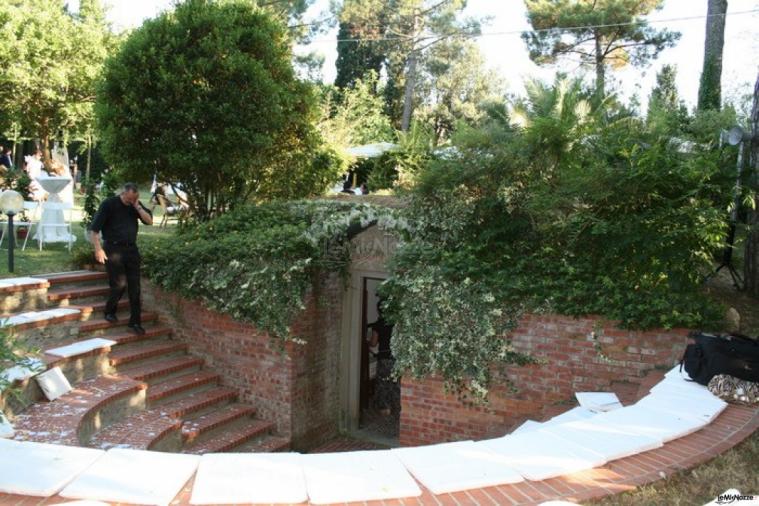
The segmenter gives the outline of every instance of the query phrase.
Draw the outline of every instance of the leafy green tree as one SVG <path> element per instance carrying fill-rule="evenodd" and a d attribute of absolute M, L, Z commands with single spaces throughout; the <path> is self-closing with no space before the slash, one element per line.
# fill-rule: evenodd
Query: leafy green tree
<path fill-rule="evenodd" d="M 97 111 L 104 152 L 110 162 L 137 180 L 148 180 L 155 172 L 160 180 L 181 185 L 198 220 L 205 220 L 244 201 L 320 193 L 334 176 L 330 153 L 318 153 L 320 140 L 314 126 L 317 112 L 311 86 L 297 80 L 291 65 L 290 41 L 284 27 L 268 14 L 244 1 L 213 2 L 208 0 L 188 0 L 173 11 L 148 21 L 130 35 L 119 52 L 106 65 L 104 82 L 98 93 Z"/>
<path fill-rule="evenodd" d="M 357 38 L 373 39 L 381 35 L 387 81 L 384 91 L 387 111 L 396 126 L 405 131 L 410 127 L 415 102 L 419 102 L 419 97 L 415 97 L 416 84 L 420 63 L 428 49 L 441 42 L 460 35 L 478 33 L 479 21 L 471 19 L 458 19 L 466 4 L 465 0 L 345 0 L 340 11 L 341 22 L 352 27 Z M 349 71 L 358 74 L 370 70 L 370 68 Z"/>
<path fill-rule="evenodd" d="M 724 40 L 724 33 L 728 4 L 728 0 L 708 0 L 708 7 L 706 24 L 705 47 L 703 67 L 700 82 L 698 98 L 698 110 L 713 109 L 721 109 L 721 81 Z"/>
<path fill-rule="evenodd" d="M 375 93 L 378 78 L 376 74 L 371 72 L 341 93 L 329 92 L 326 96 L 331 99 L 337 96 L 332 112 L 333 101 L 328 99 L 325 108 L 325 118 L 320 126 L 324 136 L 336 145 L 342 147 L 387 141 L 391 142 L 395 140 L 395 133 L 389 118 L 384 114 L 382 98 Z"/>
<path fill-rule="evenodd" d="M 6 65 L 0 79 L 0 108 L 8 112 L 13 124 L 18 126 L 22 137 L 35 137 L 41 139 L 45 161 L 49 165 L 51 142 L 60 135 L 85 128 L 91 122 L 95 91 L 95 84 L 109 50 L 112 46 L 98 0 L 84 0 L 79 17 L 68 12 L 62 0 L 11 0 L 0 4 L 0 53 L 11 64 Z"/>
<path fill-rule="evenodd" d="M 505 88 L 502 81 L 494 71 L 486 69 L 484 60 L 476 43 L 465 39 L 451 39 L 440 42 L 428 50 L 422 63 L 422 70 L 417 87 L 421 102 L 419 109 L 419 119 L 432 127 L 438 143 L 449 137 L 458 122 L 473 124 L 484 116 L 484 108 L 486 104 L 502 100 Z"/>
<path fill-rule="evenodd" d="M 677 68 L 673 65 L 664 65 L 656 77 L 656 84 L 652 90 L 648 103 L 647 120 L 649 124 L 653 124 L 662 121 L 671 127 L 677 129 L 685 125 L 688 119 L 688 114 L 687 107 L 684 102 L 679 96 L 676 84 Z"/>
<path fill-rule="evenodd" d="M 642 17 L 662 7 L 664 0 L 524 0 L 527 8 L 528 18 L 534 31 L 522 34 L 530 52 L 530 56 L 537 64 L 553 64 L 560 58 L 570 56 L 578 59 L 583 64 L 594 68 L 596 75 L 596 91 L 600 96 L 605 95 L 606 67 L 620 68 L 629 64 L 641 66 L 656 58 L 662 50 L 673 45 L 679 38 L 681 34 L 664 29 L 656 30 L 650 27 Z"/>
<path fill-rule="evenodd" d="M 385 56 L 382 47 L 382 42 L 376 42 L 369 40 L 360 40 L 360 38 L 377 38 L 381 35 L 382 30 L 371 31 L 367 30 L 361 31 L 357 30 L 349 23 L 341 22 L 338 35 L 335 85 L 341 89 L 352 86 L 355 82 L 364 78 L 369 72 L 380 73 Z"/>

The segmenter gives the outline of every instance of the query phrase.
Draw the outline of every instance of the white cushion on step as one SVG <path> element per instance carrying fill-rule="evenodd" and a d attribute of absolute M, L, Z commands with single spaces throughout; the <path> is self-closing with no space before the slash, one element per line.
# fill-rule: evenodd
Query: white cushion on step
<path fill-rule="evenodd" d="M 12 438 L 15 433 L 13 426 L 7 419 L 2 411 L 0 411 L 0 438 Z"/>
<path fill-rule="evenodd" d="M 46 279 L 39 278 L 25 277 L 18 277 L 16 278 L 8 278 L 0 280 L 0 289 L 4 288 L 20 286 L 31 285 L 35 285 L 41 283 L 46 282 Z"/>
<path fill-rule="evenodd" d="M 55 367 L 45 372 L 37 375 L 35 378 L 46 397 L 52 402 L 56 399 L 72 390 L 72 388 L 69 382 L 62 372 L 60 367 Z"/>
<path fill-rule="evenodd" d="M 575 472 L 581 471 L 604 465 L 607 461 L 601 454 L 580 446 L 539 429 L 534 431 L 512 435 L 508 435 L 501 438 L 481 441 L 474 444 L 483 445 L 503 457 L 503 464 L 515 470 L 527 479 L 537 481 Z"/>
<path fill-rule="evenodd" d="M 207 454 L 202 456 L 193 487 L 190 503 L 194 505 L 221 504 L 294 504 L 306 502 L 308 498 L 305 480 L 300 462 L 301 455 L 296 453 L 229 453 L 225 454 Z"/>
<path fill-rule="evenodd" d="M 644 406 L 640 406 L 636 404 L 610 412 L 600 414 L 593 418 L 594 421 L 601 421 L 622 430 L 662 439 L 663 443 L 685 436 L 702 428 L 707 422 L 697 420 L 693 417 L 673 414 L 651 409 Z"/>
<path fill-rule="evenodd" d="M 522 476 L 504 464 L 502 457 L 482 446 L 478 446 L 470 440 L 462 442 L 448 443 L 420 447 L 402 448 L 392 450 L 414 477 L 434 494 L 443 494 L 485 487 L 517 483 L 523 481 Z"/>
<path fill-rule="evenodd" d="M 538 429 L 543 426 L 543 423 L 528 419 L 524 422 L 517 428 L 512 431 L 511 434 L 519 434 L 529 432 Z"/>
<path fill-rule="evenodd" d="M 585 407 L 578 406 L 569 410 L 550 419 L 542 424 L 543 427 L 555 425 L 575 421 L 585 420 L 593 417 L 596 413 Z"/>
<path fill-rule="evenodd" d="M 199 456 L 127 449 L 111 449 L 101 458 L 61 491 L 59 495 L 66 498 L 117 502 L 122 503 L 160 505 L 168 505 L 182 489 L 195 472 L 200 460 Z"/>
<path fill-rule="evenodd" d="M 27 360 L 22 364 L 17 365 L 0 372 L 0 379 L 12 383 L 15 381 L 23 381 L 33 376 L 38 372 L 45 369 L 45 367 L 42 361 L 36 358 L 32 358 Z"/>
<path fill-rule="evenodd" d="M 46 350 L 45 353 L 62 357 L 68 357 L 89 352 L 93 350 L 112 346 L 118 343 L 112 340 L 101 338 L 93 338 L 65 346 Z"/>
<path fill-rule="evenodd" d="M 68 308 L 57 308 L 41 311 L 34 311 L 22 313 L 9 317 L 2 321 L 2 326 L 7 326 L 18 325 L 32 322 L 45 320 L 68 315 L 80 313 L 80 310 Z"/>
<path fill-rule="evenodd" d="M 601 454 L 607 461 L 611 461 L 658 448 L 663 444 L 660 438 L 635 433 L 621 429 L 608 422 L 598 421 L 594 419 L 575 421 L 543 428 L 538 433 L 546 432 Z"/>
<path fill-rule="evenodd" d="M 422 492 L 394 453 L 388 450 L 380 450 L 302 455 L 302 461 L 309 497 L 312 504 L 324 504 L 391 499 L 420 496 Z"/>
<path fill-rule="evenodd" d="M 101 450 L 31 442 L 22 442 L 0 439 L 0 492 L 4 493 L 43 497 L 49 497 L 55 495 L 69 482 L 106 453 Z"/>

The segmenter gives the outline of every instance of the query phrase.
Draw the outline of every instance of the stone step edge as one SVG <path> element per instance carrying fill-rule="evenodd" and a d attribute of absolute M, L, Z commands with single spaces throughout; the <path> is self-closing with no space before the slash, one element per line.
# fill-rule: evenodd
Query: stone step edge
<path fill-rule="evenodd" d="M 8 327 L 18 331 L 31 329 L 45 327 L 71 321 L 79 321 L 81 318 L 81 312 L 75 308 L 71 308 L 72 312 L 64 315 L 54 316 L 47 318 L 17 323 L 10 323 L 6 325 Z M 43 313 L 47 311 L 53 311 L 57 309 L 70 309 L 68 308 L 50 308 L 40 311 L 28 311 L 0 317 L 0 321 L 4 322 L 13 317 L 29 313 Z"/>
<path fill-rule="evenodd" d="M 189 368 L 197 366 L 202 366 L 204 362 L 203 358 L 194 357 L 190 355 L 168 359 L 162 362 L 153 362 L 147 365 L 141 366 L 135 366 L 131 368 L 120 369 L 118 374 L 140 381 L 157 378 L 164 375 L 174 373 Z"/>
<path fill-rule="evenodd" d="M 251 424 L 244 427 L 237 428 L 233 430 L 222 432 L 216 437 L 195 445 L 191 445 L 183 450 L 184 453 L 197 454 L 225 452 L 242 445 L 255 438 L 267 435 L 267 431 L 271 430 L 274 426 L 273 422 L 269 422 L 258 420 L 253 420 Z"/>
<path fill-rule="evenodd" d="M 150 358 L 164 354 L 173 353 L 181 351 L 187 352 L 188 344 L 174 341 L 166 341 L 166 343 L 161 343 L 131 350 L 113 353 L 109 361 L 110 365 L 116 367 L 123 364 L 136 361 Z"/>
<path fill-rule="evenodd" d="M 226 387 L 217 387 L 213 389 L 188 395 L 188 396 L 154 408 L 172 417 L 179 418 L 183 418 L 190 414 L 226 401 L 234 401 L 238 396 L 238 390 Z"/>
<path fill-rule="evenodd" d="M 227 407 L 223 408 L 219 411 L 207 414 L 195 419 L 183 421 L 181 430 L 182 436 L 185 441 L 196 439 L 199 435 L 212 430 L 221 426 L 245 417 L 253 417 L 257 410 L 252 406 L 241 404 L 232 404 Z"/>
<path fill-rule="evenodd" d="M 164 382 L 149 386 L 147 393 L 147 400 L 149 403 L 158 401 L 165 398 L 176 395 L 191 389 L 207 385 L 210 383 L 218 383 L 221 377 L 220 374 L 207 371 L 201 371 L 197 373 L 193 373 L 173 378 Z"/>
<path fill-rule="evenodd" d="M 80 324 L 79 329 L 80 333 L 90 332 L 94 331 L 120 327 L 128 325 L 128 318 L 122 317 L 116 322 L 112 323 L 105 320 L 89 320 Z M 158 314 L 154 312 L 143 312 L 141 319 L 142 323 L 151 322 L 158 319 Z"/>
<path fill-rule="evenodd" d="M 124 418 L 94 435 L 90 440 L 90 446 L 105 449 L 125 445 L 130 448 L 148 450 L 174 431 L 178 431 L 181 427 L 181 419 L 173 418 L 152 410 L 146 410 Z M 129 430 L 126 437 L 115 437 L 114 432 L 124 431 L 134 426 L 140 428 L 136 430 Z M 137 436 L 130 441 L 129 435 Z M 147 429 L 147 437 L 138 437 L 145 436 L 145 429 Z M 103 441 L 104 437 L 111 440 Z"/>
<path fill-rule="evenodd" d="M 107 286 L 95 286 L 93 287 L 71 289 L 65 289 L 57 291 L 48 291 L 47 296 L 48 301 L 53 302 L 68 299 L 72 299 L 98 296 L 102 295 L 106 295 L 110 292 L 110 288 Z"/>
<path fill-rule="evenodd" d="M 73 271 L 66 273 L 55 273 L 47 275 L 40 275 L 39 277 L 45 280 L 52 286 L 69 283 L 75 283 L 85 281 L 89 281 L 104 280 L 108 278 L 107 272 L 83 270 L 81 271 Z"/>

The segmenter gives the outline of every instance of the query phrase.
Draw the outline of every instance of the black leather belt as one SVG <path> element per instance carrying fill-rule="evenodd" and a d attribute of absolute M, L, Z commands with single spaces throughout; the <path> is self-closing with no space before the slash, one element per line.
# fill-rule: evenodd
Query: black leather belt
<path fill-rule="evenodd" d="M 122 241 L 116 241 L 106 240 L 105 243 L 106 245 L 113 246 L 132 247 L 136 246 L 136 242 Z"/>

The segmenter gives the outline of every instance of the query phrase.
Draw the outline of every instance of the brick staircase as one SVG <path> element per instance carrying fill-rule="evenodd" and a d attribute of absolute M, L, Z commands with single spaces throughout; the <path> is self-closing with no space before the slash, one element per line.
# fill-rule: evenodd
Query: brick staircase
<path fill-rule="evenodd" d="M 109 423 L 93 426 L 77 419 L 69 422 L 70 430 L 76 429 L 80 444 L 93 447 L 108 448 L 113 446 L 199 454 L 215 452 L 271 452 L 289 448 L 289 440 L 276 435 L 274 423 L 256 418 L 256 407 L 238 403 L 238 391 L 224 386 L 219 374 L 207 368 L 203 358 L 189 354 L 187 345 L 172 338 L 172 329 L 161 324 L 156 313 L 143 309 L 144 335 L 137 335 L 128 330 L 129 306 L 127 299 L 120 302 L 117 322 L 109 323 L 102 318 L 108 289 L 106 273 L 85 271 L 44 276 L 49 284 L 46 295 L 47 308 L 65 307 L 81 310 L 75 339 L 67 339 L 66 344 L 96 338 L 108 339 L 117 343 L 106 350 L 105 363 L 98 366 L 103 378 L 114 376 L 110 381 L 128 380 L 147 387 L 141 409 L 121 412 L 121 418 L 110 417 Z M 34 424 L 47 425 L 34 416 L 35 410 L 50 418 L 51 407 L 57 403 L 70 410 L 61 399 L 43 409 L 33 405 L 25 410 L 21 419 L 27 434 L 34 434 Z M 75 391 L 88 388 L 89 383 L 107 380 L 79 375 L 75 379 L 86 379 L 74 385 Z M 83 358 L 74 356 L 63 359 L 46 355 L 48 364 L 72 363 Z M 108 399 L 98 399 L 100 410 Z M 68 444 L 76 440 L 76 436 L 69 436 Z M 91 414 L 83 414 L 81 418 L 93 418 Z M 81 427 L 88 427 L 85 435 Z"/>

